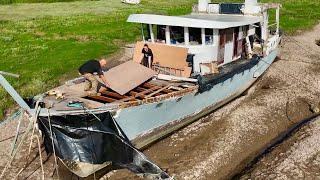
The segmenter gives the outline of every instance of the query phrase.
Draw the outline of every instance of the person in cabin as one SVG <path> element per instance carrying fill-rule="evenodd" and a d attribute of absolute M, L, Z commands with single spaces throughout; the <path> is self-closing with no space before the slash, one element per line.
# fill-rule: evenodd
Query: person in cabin
<path fill-rule="evenodd" d="M 149 68 L 152 68 L 153 58 L 153 53 L 152 51 L 147 44 L 145 44 L 142 50 L 143 57 L 141 63 L 143 65 Z"/>
<path fill-rule="evenodd" d="M 80 74 L 84 76 L 86 78 L 84 90 L 87 91 L 88 91 L 89 95 L 99 95 L 99 92 L 104 91 L 106 87 L 110 87 L 110 86 L 103 73 L 103 68 L 105 68 L 107 63 L 106 59 L 100 59 L 99 61 L 97 60 L 91 59 L 93 60 L 89 60 L 86 62 L 78 69 Z M 105 84 L 100 83 L 96 77 L 95 77 L 94 73 L 97 73 L 99 77 L 102 81 Z"/>

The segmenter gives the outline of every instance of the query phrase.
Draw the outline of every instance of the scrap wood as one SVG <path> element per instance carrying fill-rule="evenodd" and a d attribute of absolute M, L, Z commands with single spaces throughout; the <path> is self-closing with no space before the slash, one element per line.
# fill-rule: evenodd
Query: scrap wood
<path fill-rule="evenodd" d="M 188 53 L 188 48 L 169 46 L 165 44 L 155 43 L 148 43 L 148 45 L 152 51 L 154 56 L 154 58 L 153 63 L 157 63 L 162 66 L 169 67 L 177 69 L 184 69 L 184 67 L 188 67 L 188 63 L 186 61 Z M 135 48 L 133 59 L 134 62 L 140 63 L 142 59 L 140 59 L 142 54 L 141 52 L 145 43 L 140 41 L 136 43 Z"/>
<path fill-rule="evenodd" d="M 158 90 L 146 96 L 146 98 L 151 97 L 156 94 L 164 90 L 165 89 L 166 89 L 173 85 L 174 84 L 170 84 L 166 86 L 165 86 Z"/>
<path fill-rule="evenodd" d="M 157 77 L 159 79 L 169 81 L 178 81 L 193 82 L 197 82 L 198 80 L 196 79 L 181 77 L 174 76 L 162 74 L 158 74 Z"/>
<path fill-rule="evenodd" d="M 138 97 L 140 97 L 145 98 L 146 96 L 144 95 L 154 91 L 155 90 L 160 89 L 158 88 L 162 88 L 158 86 L 155 86 L 151 87 L 152 88 L 146 90 L 139 93 L 134 94 L 134 95 L 127 98 L 123 99 L 117 102 L 122 102 L 134 99 Z"/>
<path fill-rule="evenodd" d="M 104 75 L 108 81 L 110 86 L 109 88 L 118 93 L 121 95 L 123 95 L 134 89 L 145 82 L 152 78 L 153 76 L 157 74 L 156 72 L 149 68 L 143 66 L 137 63 L 132 61 L 129 61 L 115 67 L 104 73 Z"/>

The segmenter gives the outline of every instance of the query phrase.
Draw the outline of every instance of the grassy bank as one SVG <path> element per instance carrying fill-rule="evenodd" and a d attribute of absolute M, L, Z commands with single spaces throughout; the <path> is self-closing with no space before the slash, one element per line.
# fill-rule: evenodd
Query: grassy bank
<path fill-rule="evenodd" d="M 1 4 L 7 4 L 22 3 L 48 3 L 61 2 L 65 2 L 80 1 L 78 0 L 1 0 L 0 3 Z M 94 0 L 79 0 L 82 1 L 96 1 Z"/>
<path fill-rule="evenodd" d="M 24 97 L 38 94 L 58 85 L 61 78 L 71 78 L 77 76 L 77 70 L 79 66 L 88 59 L 103 56 L 107 56 L 115 52 L 125 43 L 130 42 L 134 42 L 140 33 L 139 25 L 131 23 L 126 23 L 127 17 L 132 13 L 137 13 L 144 12 L 149 13 L 154 12 L 164 14 L 184 14 L 190 12 L 190 7 L 196 0 L 189 1 L 179 0 L 172 1 L 162 0 L 150 0 L 138 6 L 131 6 L 123 4 L 118 0 L 95 1 L 89 5 L 90 2 L 80 2 L 45 4 L 24 4 L 0 6 L 0 12 L 4 14 L 0 18 L 0 51 L 0 70 L 20 74 L 22 78 L 18 79 L 7 78 L 13 85 Z M 12 107 L 13 103 L 8 94 L 0 87 L 0 117 L 3 117 L 5 109 Z M 59 9 L 67 9 L 69 11 L 63 11 Z M 41 8 L 45 9 L 44 11 L 36 8 Z"/>
<path fill-rule="evenodd" d="M 126 43 L 135 41 L 140 32 L 137 24 L 126 23 L 127 16 L 132 13 L 151 13 L 177 15 L 189 13 L 192 5 L 198 0 L 148 0 L 144 1 L 139 5 L 132 6 L 123 4 L 118 0 L 102 0 L 100 1 L 86 1 L 50 3 L 35 3 L 4 5 L 0 6 L 0 70 L 20 74 L 20 79 L 9 79 L 15 88 L 24 96 L 31 96 L 45 91 L 59 84 L 62 77 L 68 79 L 77 76 L 77 69 L 79 65 L 88 59 L 103 56 L 107 56 L 119 50 L 120 46 Z M 294 33 L 298 29 L 307 29 L 313 26 L 320 18 L 320 12 L 316 10 L 320 8 L 320 2 L 316 2 L 311 0 L 285 0 L 280 2 L 285 6 L 282 10 L 281 25 L 284 30 L 290 33 Z M 0 87 L 0 119 L 3 117 L 5 109 L 12 107 L 13 103 L 10 97 Z"/>

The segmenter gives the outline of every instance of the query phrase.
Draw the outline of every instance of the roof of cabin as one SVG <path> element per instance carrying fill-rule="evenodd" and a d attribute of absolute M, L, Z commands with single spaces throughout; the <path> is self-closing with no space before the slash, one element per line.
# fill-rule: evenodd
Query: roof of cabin
<path fill-rule="evenodd" d="M 182 16 L 167 16 L 163 15 L 143 14 L 133 14 L 129 16 L 127 21 L 130 22 L 148 24 L 166 25 L 173 26 L 203 28 L 224 29 L 232 27 L 236 27 L 241 26 L 252 24 L 260 22 L 260 16 L 236 15 L 216 14 L 212 15 L 194 14 Z"/>

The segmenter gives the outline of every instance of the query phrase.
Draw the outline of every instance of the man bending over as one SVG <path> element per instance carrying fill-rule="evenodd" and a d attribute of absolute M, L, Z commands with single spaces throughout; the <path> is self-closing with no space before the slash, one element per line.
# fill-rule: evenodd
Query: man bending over
<path fill-rule="evenodd" d="M 90 60 L 83 64 L 79 69 L 79 73 L 85 77 L 86 78 L 84 91 L 88 91 L 89 95 L 99 95 L 99 92 L 103 90 L 99 84 L 99 82 L 95 76 L 94 77 L 94 73 L 97 73 L 102 81 L 107 88 L 110 85 L 104 76 L 103 71 L 102 69 L 106 67 L 107 61 L 104 59 L 100 59 L 99 61 L 95 60 Z"/>

